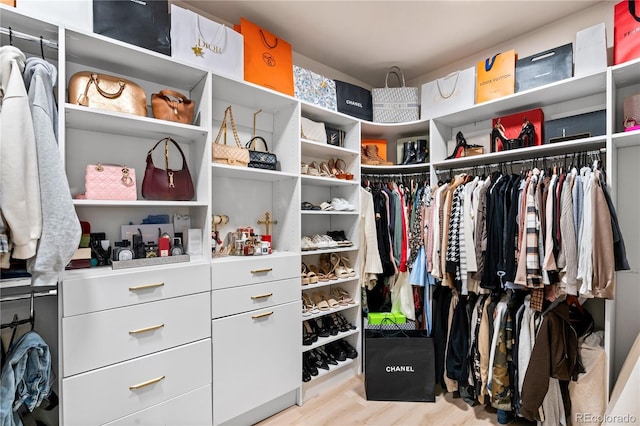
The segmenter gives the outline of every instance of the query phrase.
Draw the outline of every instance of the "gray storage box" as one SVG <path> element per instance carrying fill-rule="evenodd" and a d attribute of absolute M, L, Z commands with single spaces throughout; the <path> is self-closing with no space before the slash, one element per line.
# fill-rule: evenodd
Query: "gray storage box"
<path fill-rule="evenodd" d="M 596 111 L 544 122 L 544 128 L 545 144 L 589 137 L 606 135 L 606 110 Z"/>

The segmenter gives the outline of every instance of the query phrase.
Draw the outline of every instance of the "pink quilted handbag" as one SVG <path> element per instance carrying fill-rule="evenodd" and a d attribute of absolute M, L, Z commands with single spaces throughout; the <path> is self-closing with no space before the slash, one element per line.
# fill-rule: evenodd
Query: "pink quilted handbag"
<path fill-rule="evenodd" d="M 85 183 L 86 199 L 99 200 L 137 200 L 135 170 L 122 165 L 106 165 L 99 163 L 86 166 Z"/>

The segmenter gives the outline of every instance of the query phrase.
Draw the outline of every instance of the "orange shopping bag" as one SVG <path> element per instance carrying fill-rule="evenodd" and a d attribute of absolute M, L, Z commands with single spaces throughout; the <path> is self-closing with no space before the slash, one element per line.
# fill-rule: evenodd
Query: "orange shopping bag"
<path fill-rule="evenodd" d="M 476 103 L 479 103 L 494 99 L 514 93 L 515 85 L 515 74 L 516 54 L 515 50 L 510 50 L 496 55 L 483 61 L 478 62 L 477 67 L 476 98 Z"/>
<path fill-rule="evenodd" d="M 242 17 L 241 24 L 233 27 L 244 36 L 244 79 L 248 81 L 294 97 L 294 85 L 293 72 L 292 49 L 289 43 Z"/>

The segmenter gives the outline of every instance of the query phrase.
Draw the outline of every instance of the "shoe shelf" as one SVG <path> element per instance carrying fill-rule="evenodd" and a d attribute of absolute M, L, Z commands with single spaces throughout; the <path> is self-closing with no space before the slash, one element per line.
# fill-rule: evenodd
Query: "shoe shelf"
<path fill-rule="evenodd" d="M 360 333 L 360 328 L 355 329 L 344 332 L 338 332 L 338 334 L 334 336 L 324 337 L 318 337 L 318 340 L 311 345 L 306 346 L 302 345 L 302 353 L 303 353 L 321 346 L 325 345 L 334 341 L 340 340 L 349 336 Z M 303 317 L 305 321 L 309 317 Z"/>
<path fill-rule="evenodd" d="M 354 304 L 346 305 L 342 305 L 336 308 L 331 308 L 328 310 L 321 311 L 317 313 L 314 313 L 310 315 L 301 317 L 302 321 L 322 317 L 330 314 L 340 312 L 361 306 L 360 305 L 359 301 Z"/>
<path fill-rule="evenodd" d="M 327 211 L 317 210 L 301 210 L 301 214 L 306 215 L 328 215 L 332 216 L 339 215 L 347 215 L 345 216 L 354 215 L 359 215 L 359 213 L 355 211 L 339 211 L 331 210 Z"/>
<path fill-rule="evenodd" d="M 274 182 L 289 179 L 297 179 L 297 174 L 281 171 L 266 170 L 254 168 L 228 165 L 224 164 L 212 163 L 212 171 L 215 177 L 224 177 L 234 179 L 253 180 L 257 180 Z"/>
<path fill-rule="evenodd" d="M 593 150 L 606 147 L 606 135 L 598 136 L 556 143 L 510 150 L 454 159 L 444 160 L 430 163 L 435 170 L 444 170 L 502 162 L 542 158 L 549 156 L 567 154 L 578 151 Z"/>
<path fill-rule="evenodd" d="M 356 361 L 359 357 L 352 359 L 348 359 L 344 361 L 337 361 L 339 365 L 329 365 L 329 370 L 318 368 L 318 375 L 314 376 L 311 376 L 311 380 L 308 382 L 303 382 L 303 385 L 314 382 L 316 380 L 326 375 L 331 374 L 337 370 L 341 369 L 350 365 Z"/>
<path fill-rule="evenodd" d="M 332 156 L 339 157 L 341 156 L 346 157 L 355 156 L 359 155 L 359 151 L 357 151 L 345 148 L 302 138 L 300 139 L 303 155 L 314 157 Z"/>
<path fill-rule="evenodd" d="M 349 282 L 354 281 L 359 279 L 359 275 L 352 277 L 344 278 L 340 278 L 336 280 L 332 280 L 320 282 L 313 284 L 300 285 L 302 291 L 325 287 L 327 286 L 338 285 Z"/>
<path fill-rule="evenodd" d="M 345 247 L 340 247 L 323 249 L 307 250 L 301 251 L 301 255 L 303 256 L 317 254 L 336 252 L 347 252 L 356 251 L 359 249 L 358 247 L 354 245 L 355 246 Z"/>
<path fill-rule="evenodd" d="M 612 141 L 615 148 L 620 148 L 636 146 L 640 146 L 640 130 L 636 130 L 636 131 L 617 133 L 612 136 Z"/>
<path fill-rule="evenodd" d="M 114 207 L 203 207 L 203 208 L 208 206 L 207 202 L 191 201 L 166 201 L 146 200 L 142 199 L 129 201 L 123 200 L 96 200 L 74 199 L 72 203 L 76 206 Z"/>
<path fill-rule="evenodd" d="M 301 175 L 302 183 L 306 185 L 327 187 L 342 186 L 347 187 L 352 186 L 356 186 L 360 183 L 356 180 L 349 180 L 325 177 L 305 175 Z"/>
<path fill-rule="evenodd" d="M 366 174 L 371 173 L 385 173 L 385 174 L 418 172 L 424 170 L 428 170 L 432 164 L 429 163 L 419 163 L 421 164 L 397 165 L 386 166 L 380 165 L 369 165 L 361 164 L 361 171 Z"/>

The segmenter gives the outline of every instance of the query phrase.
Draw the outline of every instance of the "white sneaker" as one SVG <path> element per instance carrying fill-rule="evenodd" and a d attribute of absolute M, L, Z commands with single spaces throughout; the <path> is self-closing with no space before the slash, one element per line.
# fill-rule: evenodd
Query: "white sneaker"
<path fill-rule="evenodd" d="M 337 197 L 332 199 L 331 204 L 337 212 L 338 211 L 353 211 L 354 209 L 353 205 L 352 205 L 346 200 L 342 198 L 337 198 Z"/>

